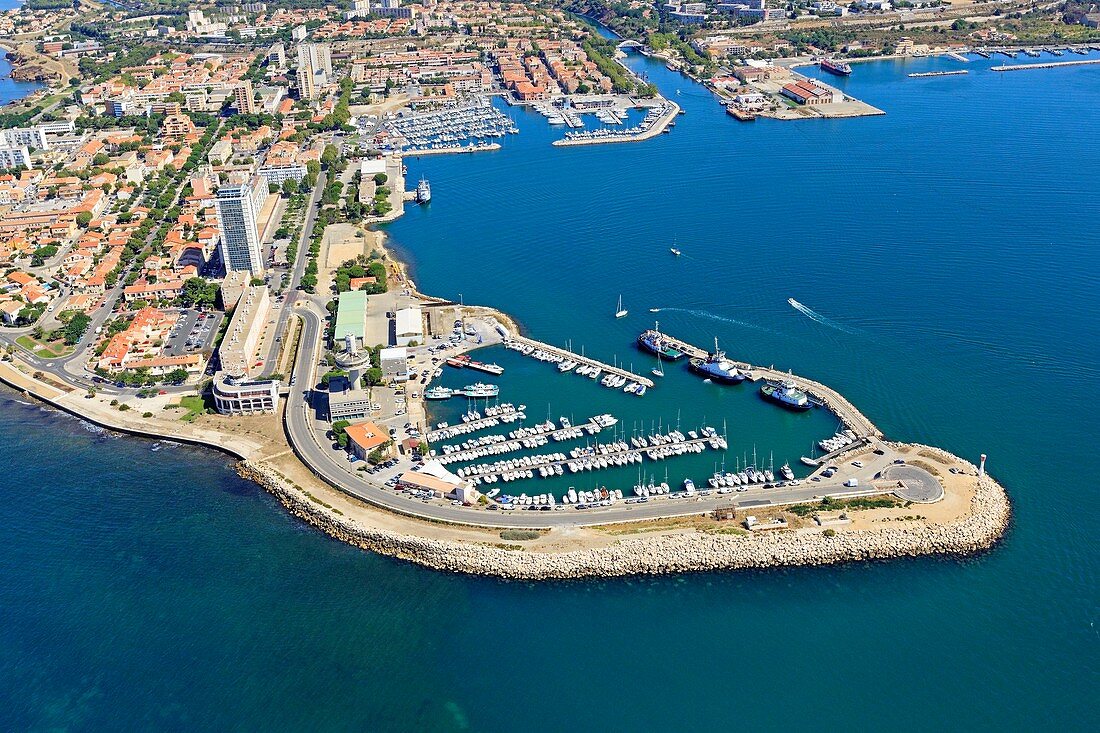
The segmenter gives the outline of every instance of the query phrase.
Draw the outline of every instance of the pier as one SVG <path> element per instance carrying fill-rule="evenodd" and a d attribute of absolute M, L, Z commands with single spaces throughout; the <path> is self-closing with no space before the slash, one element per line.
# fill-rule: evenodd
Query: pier
<path fill-rule="evenodd" d="M 1031 64 L 1026 64 L 1004 65 L 991 67 L 990 71 L 1001 72 L 1036 69 L 1046 69 L 1075 66 L 1091 65 L 1100 64 L 1100 59 L 1088 59 L 1084 60 L 1077 60 Z"/>
<path fill-rule="evenodd" d="M 459 436 L 496 426 L 502 423 L 516 422 L 525 419 L 526 415 L 523 411 L 526 407 L 522 405 L 518 408 L 502 412 L 499 414 L 486 416 L 478 419 L 451 425 L 428 432 L 425 437 L 429 443 Z"/>
<path fill-rule="evenodd" d="M 637 128 L 625 130 L 610 131 L 604 135 L 588 137 L 574 137 L 557 140 L 552 143 L 553 146 L 572 146 L 630 142 L 638 142 L 650 139 L 667 130 L 680 112 L 680 107 L 673 102 L 666 100 L 668 107 L 664 114 L 642 129 Z"/>
<path fill-rule="evenodd" d="M 787 372 L 782 372 L 771 367 L 755 366 L 730 358 L 740 368 L 750 381 L 756 382 L 762 379 L 773 381 L 791 381 L 800 389 L 836 414 L 846 427 L 854 432 L 859 439 L 883 437 L 881 431 L 851 403 L 836 391 L 819 382 Z M 709 351 L 661 332 L 666 341 L 690 357 L 706 358 Z"/>
<path fill-rule="evenodd" d="M 604 372 L 616 375 L 641 384 L 649 388 L 654 386 L 654 382 L 650 379 L 620 367 L 607 364 L 589 357 L 580 355 L 566 349 L 554 346 L 522 336 L 516 335 L 509 341 L 504 342 L 507 347 L 511 343 L 529 346 L 560 358 L 556 360 L 556 364 L 566 360 L 576 361 L 580 365 L 594 366 L 599 368 Z"/>
<path fill-rule="evenodd" d="M 409 148 L 402 151 L 401 155 L 404 157 L 419 157 L 432 155 L 451 154 L 467 154 L 479 152 L 494 151 L 499 150 L 503 147 L 498 143 L 487 143 L 487 144 L 456 146 L 448 146 L 436 148 Z"/>
<path fill-rule="evenodd" d="M 967 75 L 969 70 L 953 70 L 951 71 L 942 71 L 924 72 L 910 73 L 906 76 L 910 78 L 937 77 L 942 76 L 948 76 Z"/>
<path fill-rule="evenodd" d="M 491 455 L 495 456 L 527 449 L 542 447 L 548 444 L 550 439 L 560 442 L 598 434 L 606 426 L 597 418 L 592 418 L 583 424 L 558 427 L 552 420 L 527 428 L 519 428 L 506 435 L 502 434 L 489 435 L 457 445 L 447 445 L 441 446 L 442 453 L 432 457 L 444 464 L 471 461 Z"/>
<path fill-rule="evenodd" d="M 638 448 L 631 447 L 624 442 L 598 445 L 580 452 L 574 449 L 577 454 L 572 456 L 558 453 L 530 456 L 526 458 L 470 466 L 459 470 L 458 476 L 469 479 L 521 473 L 512 480 L 522 480 L 528 471 L 535 472 L 541 469 L 554 469 L 559 466 L 566 466 L 571 473 L 628 466 L 641 462 L 644 457 L 654 461 L 680 455 L 701 453 L 708 447 L 717 450 L 723 450 L 714 435 Z"/>

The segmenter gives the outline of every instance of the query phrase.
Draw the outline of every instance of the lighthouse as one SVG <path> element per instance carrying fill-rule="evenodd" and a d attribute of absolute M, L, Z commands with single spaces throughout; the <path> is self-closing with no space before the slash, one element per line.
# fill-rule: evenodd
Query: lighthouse
<path fill-rule="evenodd" d="M 981 454 L 980 459 L 979 476 L 985 476 L 985 466 L 987 455 L 985 454 Z"/>

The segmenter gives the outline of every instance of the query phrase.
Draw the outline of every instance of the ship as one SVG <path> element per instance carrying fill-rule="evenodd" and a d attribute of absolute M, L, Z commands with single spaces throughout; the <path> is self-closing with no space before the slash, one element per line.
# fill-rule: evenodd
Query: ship
<path fill-rule="evenodd" d="M 852 70 L 850 65 L 844 62 L 825 58 L 819 62 L 820 68 L 835 75 L 842 76 L 847 76 L 851 74 Z"/>
<path fill-rule="evenodd" d="M 809 410 L 815 404 L 804 391 L 797 388 L 793 381 L 785 380 L 780 382 L 768 380 L 761 386 L 760 391 L 762 397 L 789 409 L 799 411 Z"/>
<path fill-rule="evenodd" d="M 431 190 L 429 182 L 426 179 L 422 178 L 419 182 L 416 189 L 416 199 L 418 203 L 423 204 L 429 203 L 431 199 Z"/>
<path fill-rule="evenodd" d="M 443 400 L 451 398 L 456 393 L 452 390 L 445 387 L 438 386 L 427 390 L 425 393 L 425 398 L 429 400 Z"/>
<path fill-rule="evenodd" d="M 466 361 L 466 366 L 471 369 L 479 370 L 497 376 L 503 374 L 504 368 L 497 364 L 493 363 L 484 363 L 473 360 Z"/>
<path fill-rule="evenodd" d="M 495 385 L 482 383 L 479 382 L 465 387 L 457 393 L 470 398 L 487 398 L 499 396 L 499 387 Z"/>
<path fill-rule="evenodd" d="M 689 366 L 691 370 L 700 375 L 717 382 L 728 384 L 736 384 L 745 380 L 746 376 L 739 371 L 735 363 L 726 358 L 725 353 L 718 348 L 717 338 L 715 338 L 715 349 L 704 358 L 698 357 L 689 360 Z"/>
<path fill-rule="evenodd" d="M 662 334 L 659 331 L 655 324 L 655 329 L 645 331 L 638 338 L 638 344 L 643 349 L 659 356 L 664 359 L 671 361 L 676 361 L 684 356 L 684 352 L 672 345 L 670 341 Z"/>

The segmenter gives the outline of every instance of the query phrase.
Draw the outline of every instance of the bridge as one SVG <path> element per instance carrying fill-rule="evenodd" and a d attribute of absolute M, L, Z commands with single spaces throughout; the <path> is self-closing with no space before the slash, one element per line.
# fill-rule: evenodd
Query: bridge
<path fill-rule="evenodd" d="M 617 45 L 617 48 L 622 49 L 634 48 L 639 49 L 645 48 L 645 44 L 637 40 L 627 39 Z"/>

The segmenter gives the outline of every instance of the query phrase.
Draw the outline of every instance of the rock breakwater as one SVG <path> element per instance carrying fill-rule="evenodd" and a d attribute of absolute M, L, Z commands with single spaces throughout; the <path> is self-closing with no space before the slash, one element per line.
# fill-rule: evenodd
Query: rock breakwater
<path fill-rule="evenodd" d="M 1005 534 L 1012 510 L 1005 490 L 988 476 L 980 478 L 967 516 L 953 523 L 843 531 L 827 537 L 819 528 L 748 536 L 683 533 L 625 538 L 608 547 L 559 552 L 502 549 L 490 543 L 462 542 L 410 535 L 366 526 L 316 501 L 266 463 L 242 462 L 237 467 L 241 476 L 257 482 L 276 497 L 289 512 L 340 541 L 384 555 L 405 559 L 436 570 L 527 580 L 657 574 L 806 565 L 821 565 L 865 560 L 932 555 L 969 555 L 989 549 Z"/>

